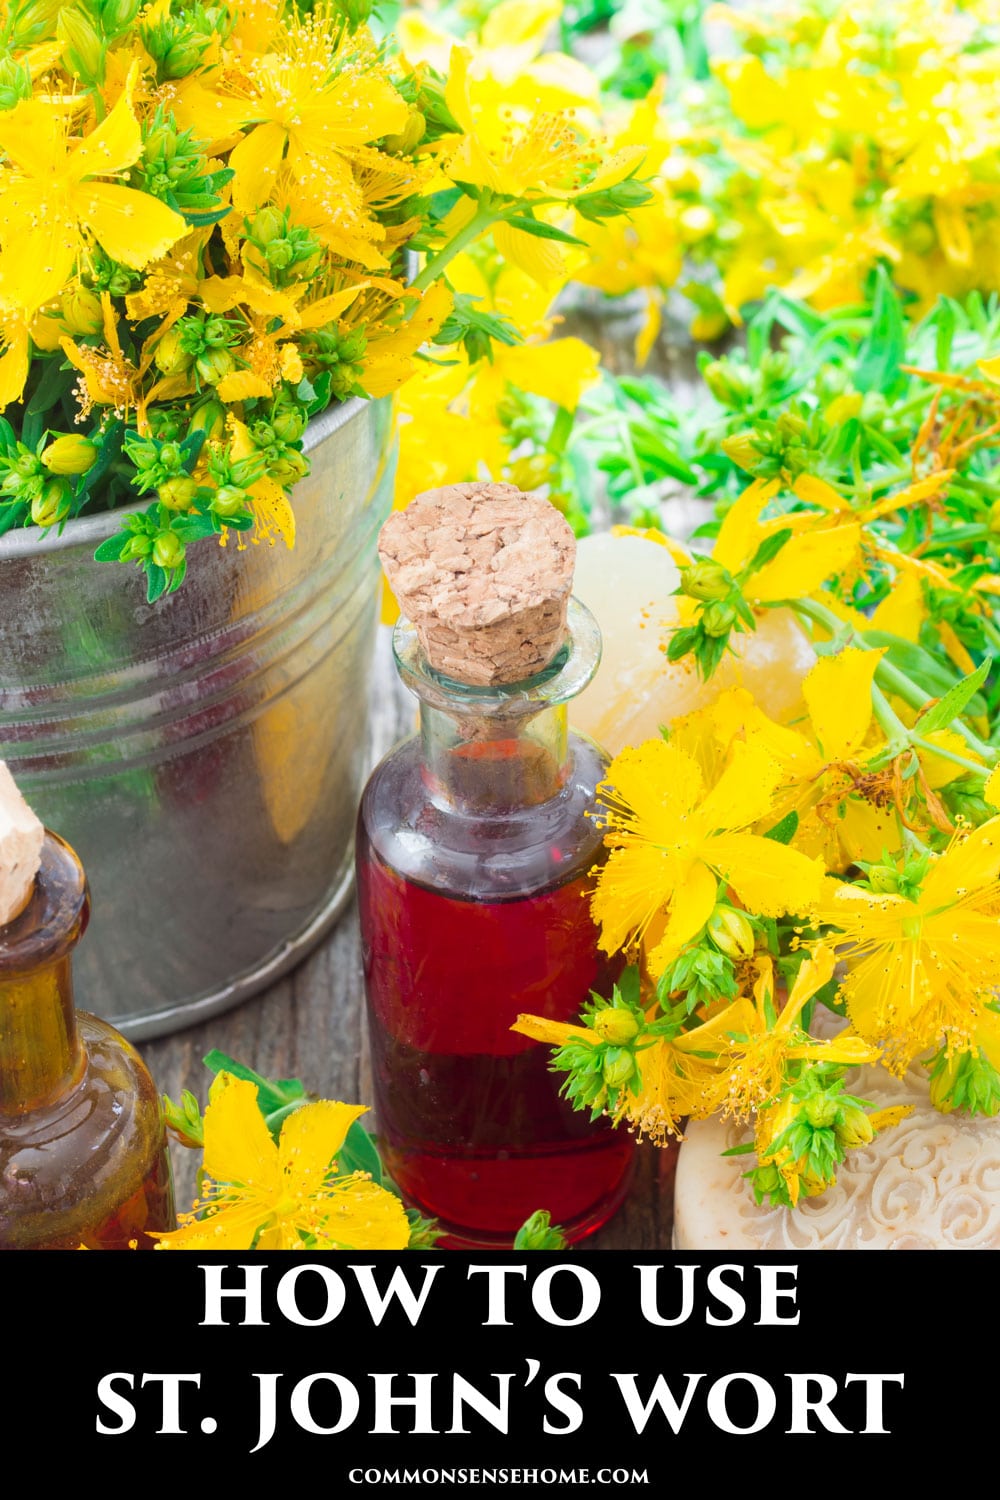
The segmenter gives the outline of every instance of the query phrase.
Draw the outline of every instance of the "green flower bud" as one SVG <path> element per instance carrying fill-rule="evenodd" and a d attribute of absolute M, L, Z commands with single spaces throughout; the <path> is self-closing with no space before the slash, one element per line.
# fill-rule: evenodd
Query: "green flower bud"
<path fill-rule="evenodd" d="M 414 109 L 410 113 L 402 132 L 385 137 L 382 143 L 383 148 L 388 154 L 404 156 L 409 155 L 423 141 L 426 131 L 426 119 L 421 111 Z"/>
<path fill-rule="evenodd" d="M 899 888 L 899 878 L 898 871 L 892 867 L 880 864 L 870 867 L 867 874 L 867 878 L 872 891 L 880 893 L 897 893 Z"/>
<path fill-rule="evenodd" d="M 33 500 L 31 506 L 31 519 L 38 527 L 49 527 L 65 519 L 69 513 L 72 501 L 72 490 L 65 479 L 55 478 L 45 483 L 40 492 Z"/>
<path fill-rule="evenodd" d="M 144 532 L 132 536 L 126 543 L 120 555 L 121 561 L 140 560 L 148 557 L 153 548 L 153 538 Z"/>
<path fill-rule="evenodd" d="M 306 475 L 310 467 L 308 459 L 301 453 L 291 448 L 278 459 L 268 465 L 267 473 L 278 483 L 284 486 L 293 484 Z"/>
<path fill-rule="evenodd" d="M 103 83 L 105 68 L 105 45 L 91 17 L 82 9 L 62 7 L 59 12 L 56 34 L 63 45 L 63 57 L 69 71 L 87 86 Z"/>
<path fill-rule="evenodd" d="M 702 373 L 702 378 L 712 394 L 720 404 L 729 407 L 737 407 L 745 401 L 749 394 L 749 372 L 739 365 L 729 360 L 723 359 L 712 361 L 706 365 Z"/>
<path fill-rule="evenodd" d="M 152 551 L 152 560 L 160 567 L 166 569 L 172 569 L 176 567 L 183 561 L 185 553 L 184 543 L 176 533 L 170 530 L 159 532 L 154 541 Z"/>
<path fill-rule="evenodd" d="M 163 375 L 183 374 L 190 370 L 193 363 L 193 357 L 182 346 L 182 332 L 175 326 L 164 333 L 156 345 L 154 353 L 154 362 Z"/>
<path fill-rule="evenodd" d="M 167 479 L 157 488 L 157 498 L 172 511 L 188 511 L 198 489 L 198 482 L 189 475 L 179 475 Z"/>
<path fill-rule="evenodd" d="M 58 437 L 47 445 L 42 454 L 42 462 L 51 473 L 58 475 L 76 475 L 85 473 L 90 469 L 96 460 L 100 451 L 97 445 L 80 435 L 67 434 Z"/>
<path fill-rule="evenodd" d="M 0 58 L 0 112 L 14 108 L 18 102 L 31 97 L 32 91 L 30 73 L 26 67 L 8 54 Z"/>
<path fill-rule="evenodd" d="M 16 473 L 26 478 L 33 477 L 41 472 L 41 462 L 37 456 L 29 451 L 22 451 L 13 462 L 12 467 Z"/>
<path fill-rule="evenodd" d="M 226 422 L 226 414 L 224 406 L 217 400 L 211 399 L 200 404 L 192 414 L 189 424 L 189 430 L 193 432 L 203 431 L 209 439 L 221 439 L 225 432 Z"/>
<path fill-rule="evenodd" d="M 302 412 L 288 407 L 274 414 L 271 421 L 275 436 L 282 442 L 287 443 L 297 442 L 301 439 L 304 433 L 308 417 Z"/>
<path fill-rule="evenodd" d="M 210 348 L 198 356 L 195 362 L 197 372 L 200 378 L 210 385 L 216 385 L 235 368 L 235 361 L 228 348 Z"/>
<path fill-rule="evenodd" d="M 634 1056 L 627 1050 L 612 1047 L 607 1050 L 603 1061 L 602 1074 L 605 1083 L 611 1088 L 620 1088 L 627 1084 L 632 1077 L 635 1069 Z"/>
<path fill-rule="evenodd" d="M 842 1116 L 835 1128 L 836 1139 L 844 1149 L 850 1149 L 865 1145 L 872 1141 L 876 1133 L 869 1116 L 859 1105 L 845 1104 L 842 1108 Z"/>
<path fill-rule="evenodd" d="M 232 518 L 244 512 L 247 508 L 248 497 L 245 491 L 233 485 L 222 485 L 216 492 L 211 502 L 211 510 L 222 518 Z"/>
<path fill-rule="evenodd" d="M 710 917 L 707 926 L 708 935 L 720 952 L 733 959 L 752 956 L 755 948 L 755 932 L 749 920 L 741 911 L 734 908 L 720 905 L 715 908 Z"/>
<path fill-rule="evenodd" d="M 681 570 L 680 581 L 683 592 L 690 597 L 704 601 L 720 600 L 727 596 L 732 586 L 731 574 L 723 566 L 709 559 L 702 559 Z"/>
<path fill-rule="evenodd" d="M 75 283 L 63 292 L 60 301 L 62 320 L 70 334 L 74 336 L 95 335 L 102 332 L 104 324 L 104 315 L 100 298 L 92 291 L 79 283 Z"/>
<path fill-rule="evenodd" d="M 110 36 L 116 36 L 127 29 L 135 19 L 139 12 L 141 0 L 103 0 L 101 7 L 101 21 L 106 34 Z"/>
<path fill-rule="evenodd" d="M 638 1034 L 640 1027 L 639 1023 L 632 1011 L 616 1006 L 610 1006 L 597 1011 L 591 1022 L 591 1028 L 605 1041 L 619 1045 L 629 1042 Z"/>
<path fill-rule="evenodd" d="M 254 242 L 263 248 L 268 246 L 273 241 L 283 239 L 288 221 L 288 215 L 272 205 L 267 205 L 257 211 L 249 227 L 249 233 Z"/>
<path fill-rule="evenodd" d="M 783 1182 L 781 1173 L 773 1163 L 764 1163 L 756 1167 L 752 1174 L 755 1188 L 761 1196 L 769 1195 L 781 1190 Z"/>
<path fill-rule="evenodd" d="M 181 466 L 183 459 L 183 451 L 177 443 L 167 442 L 161 448 L 159 454 L 159 462 L 166 471 L 175 471 Z"/>
<path fill-rule="evenodd" d="M 707 604 L 701 615 L 700 620 L 702 628 L 706 634 L 712 637 L 721 637 L 727 635 L 735 623 L 736 619 L 736 613 L 733 607 L 718 600 L 715 600 Z"/>
<path fill-rule="evenodd" d="M 126 450 L 131 461 L 138 471 L 142 472 L 151 468 L 159 462 L 159 456 L 156 444 L 147 440 L 134 438 L 127 442 Z"/>
<path fill-rule="evenodd" d="M 55 23 L 62 7 L 51 0 L 25 0 L 22 4 L 9 6 L 10 16 L 13 26 L 11 42 L 15 49 L 27 48 L 53 36 Z"/>
<path fill-rule="evenodd" d="M 223 317 L 210 317 L 205 324 L 203 332 L 203 343 L 210 348 L 220 348 L 228 346 L 237 341 L 229 321 Z"/>
<path fill-rule="evenodd" d="M 230 470 L 230 478 L 235 486 L 245 487 L 256 482 L 264 474 L 264 465 L 262 457 L 258 454 L 254 454 L 232 464 Z"/>
<path fill-rule="evenodd" d="M 815 1094 L 806 1099 L 803 1105 L 803 1112 L 808 1123 L 816 1130 L 828 1128 L 834 1124 L 840 1112 L 840 1106 L 837 1101 L 823 1094 Z"/>

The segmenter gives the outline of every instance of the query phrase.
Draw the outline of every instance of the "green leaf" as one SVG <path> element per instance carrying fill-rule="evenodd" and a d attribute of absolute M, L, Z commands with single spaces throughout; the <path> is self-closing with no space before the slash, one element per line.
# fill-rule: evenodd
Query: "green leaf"
<path fill-rule="evenodd" d="M 357 1119 L 351 1123 L 343 1144 L 337 1154 L 338 1168 L 339 1175 L 349 1175 L 355 1172 L 362 1172 L 370 1175 L 373 1181 L 382 1186 L 384 1174 L 382 1163 L 373 1139 Z"/>
<path fill-rule="evenodd" d="M 0 503 L 0 537 L 19 524 L 27 514 L 28 510 L 27 505 L 19 501 Z"/>
<path fill-rule="evenodd" d="M 585 245 L 585 241 L 542 221 L 526 216 L 514 216 L 504 220 L 508 225 L 536 237 L 572 245 Z"/>
<path fill-rule="evenodd" d="M 98 562 L 117 561 L 125 547 L 131 540 L 132 533 L 124 530 L 120 530 L 100 544 L 93 555 Z"/>
<path fill-rule="evenodd" d="M 270 1115 L 292 1103 L 305 1100 L 309 1097 L 300 1079 L 272 1080 L 264 1077 L 220 1050 L 214 1049 L 203 1057 L 203 1064 L 215 1075 L 225 1071 L 244 1081 L 254 1083 L 258 1088 L 258 1105 L 264 1115 Z"/>
<path fill-rule="evenodd" d="M 900 381 L 900 365 L 905 361 L 906 349 L 905 328 L 901 303 L 886 268 L 880 264 L 875 271 L 876 282 L 871 329 L 860 350 L 854 376 L 854 387 L 860 392 L 876 391 L 887 395 Z"/>
<path fill-rule="evenodd" d="M 797 831 L 799 824 L 799 815 L 793 808 L 771 828 L 765 832 L 764 837 L 786 845 L 791 841 Z"/>
<path fill-rule="evenodd" d="M 165 570 L 150 560 L 144 564 L 147 577 L 147 602 L 152 603 L 159 599 L 168 587 L 169 579 Z"/>
<path fill-rule="evenodd" d="M 62 358 L 52 357 L 44 361 L 42 373 L 37 386 L 26 408 L 27 414 L 31 416 L 43 415 L 52 409 L 57 403 L 64 391 L 68 390 L 77 377 L 76 369 L 64 370 Z"/>
<path fill-rule="evenodd" d="M 986 658 L 976 670 L 964 678 L 947 692 L 943 697 L 918 719 L 916 727 L 922 736 L 944 728 L 964 711 L 985 681 L 992 666 L 992 658 Z"/>
<path fill-rule="evenodd" d="M 766 537 L 759 545 L 750 561 L 742 568 L 739 575 L 741 579 L 747 578 L 773 560 L 792 536 L 791 528 L 784 528 Z"/>
<path fill-rule="evenodd" d="M 112 464 L 120 456 L 125 429 L 122 419 L 113 419 L 101 436 L 98 455 L 91 467 L 82 478 L 80 485 L 81 492 L 85 494 L 90 492 L 98 482 L 102 481 Z"/>

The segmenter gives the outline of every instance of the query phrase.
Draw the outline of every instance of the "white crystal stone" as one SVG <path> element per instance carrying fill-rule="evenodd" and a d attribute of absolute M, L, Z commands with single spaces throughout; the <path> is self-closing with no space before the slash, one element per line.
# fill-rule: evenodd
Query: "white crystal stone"
<path fill-rule="evenodd" d="M 816 1197 L 802 1199 L 795 1210 L 757 1205 L 743 1174 L 754 1161 L 753 1156 L 721 1157 L 720 1153 L 750 1138 L 745 1129 L 715 1118 L 690 1124 L 679 1152 L 675 1185 L 674 1246 L 677 1250 L 800 1251 L 815 1249 L 1000 1249 L 1000 1120 L 937 1112 L 930 1102 L 926 1071 L 916 1062 L 903 1080 L 894 1079 L 883 1069 L 868 1066 L 849 1075 L 846 1090 L 877 1105 L 913 1104 L 913 1113 L 863 1148 L 852 1150 L 839 1168 L 835 1185 Z"/>
<path fill-rule="evenodd" d="M 679 583 L 679 571 L 667 549 L 641 536 L 590 535 L 578 543 L 573 593 L 594 613 L 603 634 L 602 663 L 591 685 L 570 705 L 570 723 L 612 753 L 660 734 L 660 726 L 710 704 L 728 687 L 743 686 L 752 693 L 762 710 L 785 723 L 805 712 L 800 682 L 816 659 L 811 645 L 790 610 L 762 611 L 754 634 L 731 637 L 736 654 L 727 654 L 708 683 L 701 681 L 690 658 L 671 665 L 663 651 L 670 631 L 678 622 L 677 598 L 671 596 Z"/>
<path fill-rule="evenodd" d="M 45 828 L 25 802 L 6 763 L 0 761 L 0 926 L 7 924 L 22 911 L 29 898 L 34 880 L 39 868 Z"/>

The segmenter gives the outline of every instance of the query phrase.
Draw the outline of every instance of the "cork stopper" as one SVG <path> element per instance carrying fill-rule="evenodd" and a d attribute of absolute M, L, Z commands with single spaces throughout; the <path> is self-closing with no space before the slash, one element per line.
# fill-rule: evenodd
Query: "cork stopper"
<path fill-rule="evenodd" d="M 40 865 L 44 834 L 43 826 L 24 800 L 5 762 L 0 761 L 0 927 L 5 926 L 21 913 L 30 898 Z"/>
<path fill-rule="evenodd" d="M 548 501 L 501 482 L 471 482 L 427 491 L 415 497 L 406 510 L 392 514 L 380 533 L 379 554 L 389 582 L 405 615 L 413 624 L 430 666 L 453 679 L 472 686 L 491 686 L 519 681 L 537 673 L 550 663 L 564 642 L 577 543 L 569 525 Z"/>

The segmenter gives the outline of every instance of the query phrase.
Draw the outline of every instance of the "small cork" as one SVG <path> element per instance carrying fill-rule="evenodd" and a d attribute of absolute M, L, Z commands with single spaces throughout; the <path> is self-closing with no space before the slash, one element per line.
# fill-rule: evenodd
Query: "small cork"
<path fill-rule="evenodd" d="M 6 763 L 0 761 L 0 927 L 6 925 L 21 913 L 30 898 L 41 860 L 41 853 L 45 835 L 43 826 L 24 800 Z"/>
<path fill-rule="evenodd" d="M 531 677 L 549 664 L 564 642 L 577 543 L 569 525 L 547 500 L 500 482 L 471 482 L 448 486 L 418 494 L 404 511 L 392 514 L 380 533 L 379 554 L 389 582 L 405 615 L 413 624 L 430 666 L 453 679 L 472 686 L 498 686 Z"/>

